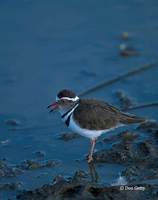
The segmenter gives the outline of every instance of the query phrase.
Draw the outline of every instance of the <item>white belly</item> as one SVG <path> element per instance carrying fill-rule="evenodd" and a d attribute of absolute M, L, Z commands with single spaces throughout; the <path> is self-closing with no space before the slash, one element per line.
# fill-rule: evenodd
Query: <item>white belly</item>
<path fill-rule="evenodd" d="M 100 130 L 90 130 L 79 127 L 79 125 L 75 122 L 73 118 L 73 113 L 72 116 L 70 118 L 70 122 L 69 127 L 72 131 L 77 133 L 83 136 L 91 139 L 99 137 L 100 135 L 109 131 L 113 129 L 112 127 L 112 129 Z"/>

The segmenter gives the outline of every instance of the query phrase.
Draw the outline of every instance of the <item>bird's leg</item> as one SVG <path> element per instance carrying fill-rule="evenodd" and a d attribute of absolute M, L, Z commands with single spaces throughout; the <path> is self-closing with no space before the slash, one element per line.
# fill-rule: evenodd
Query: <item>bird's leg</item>
<path fill-rule="evenodd" d="M 88 157 L 88 163 L 92 162 L 93 160 L 93 155 L 94 149 L 96 142 L 96 138 L 95 138 L 91 140 L 91 146 L 90 151 Z"/>

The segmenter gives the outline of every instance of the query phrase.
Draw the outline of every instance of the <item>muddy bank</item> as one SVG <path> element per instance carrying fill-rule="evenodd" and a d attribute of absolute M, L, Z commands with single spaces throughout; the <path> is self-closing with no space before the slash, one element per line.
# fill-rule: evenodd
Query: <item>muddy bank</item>
<path fill-rule="evenodd" d="M 155 121 L 147 121 L 147 122 L 140 124 L 133 133 L 129 131 L 122 132 L 115 137 L 113 137 L 110 139 L 105 139 L 102 141 L 107 143 L 107 142 L 111 143 L 111 148 L 109 149 L 104 149 L 99 151 L 94 154 L 95 162 L 98 163 L 120 163 L 126 167 L 124 171 L 122 172 L 122 176 L 124 176 L 128 182 L 129 183 L 140 182 L 152 179 L 157 179 L 158 177 L 158 146 L 157 139 L 158 127 L 158 123 Z"/>
<path fill-rule="evenodd" d="M 136 200 L 149 199 L 155 200 L 157 199 L 158 191 L 158 186 L 152 186 L 148 184 L 143 184 L 120 186 L 105 186 L 89 181 L 88 176 L 83 172 L 76 172 L 74 176 L 69 178 L 69 180 L 67 180 L 63 177 L 56 177 L 53 181 L 52 183 L 42 186 L 42 187 L 32 191 L 24 191 L 20 193 L 22 194 L 17 195 L 17 199 L 20 200 L 44 200 L 48 199 L 59 200 L 66 200 L 70 199 L 83 200 L 112 200 L 110 199 L 118 200 L 127 199 L 131 200 L 138 199 Z"/>
<path fill-rule="evenodd" d="M 5 160 L 0 160 L 0 175 L 1 179 L 3 177 L 14 177 L 18 176 L 18 175 L 23 173 L 27 170 L 35 170 L 43 168 L 52 168 L 61 164 L 61 162 L 53 160 L 44 161 L 30 160 L 25 160 L 23 161 L 19 164 L 15 165 L 11 165 Z"/>
<path fill-rule="evenodd" d="M 82 171 L 80 170 L 76 171 L 74 175 L 67 178 L 63 176 L 59 175 L 55 177 L 53 181 L 49 184 L 43 186 L 34 190 L 23 191 L 17 195 L 17 199 L 22 200 L 47 200 L 51 199 L 56 200 L 62 200 L 75 199 L 79 200 L 83 199 L 88 200 L 112 200 L 110 199 L 116 200 L 127 199 L 131 200 L 138 199 L 136 200 L 149 199 L 156 200 L 158 195 L 158 185 L 154 185 L 154 181 L 158 180 L 158 146 L 156 136 L 158 129 L 157 122 L 148 121 L 138 126 L 135 131 L 131 132 L 129 130 L 121 132 L 116 136 L 112 136 L 109 138 L 102 139 L 102 143 L 111 143 L 111 148 L 98 151 L 94 154 L 94 163 L 88 164 L 88 171 Z M 112 184 L 104 184 L 100 182 L 99 178 L 100 178 L 96 168 L 97 166 L 106 164 L 107 163 L 114 163 L 112 164 L 121 163 L 125 167 L 117 180 Z"/>

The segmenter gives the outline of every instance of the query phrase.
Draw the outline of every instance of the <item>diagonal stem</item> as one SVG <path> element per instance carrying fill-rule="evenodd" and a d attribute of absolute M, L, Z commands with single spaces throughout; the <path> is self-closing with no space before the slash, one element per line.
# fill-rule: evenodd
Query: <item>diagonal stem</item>
<path fill-rule="evenodd" d="M 150 64 L 146 64 L 140 67 L 134 69 L 123 74 L 121 74 L 112 79 L 103 81 L 103 82 L 96 85 L 86 90 L 79 94 L 81 95 L 78 96 L 82 97 L 89 94 L 99 90 L 100 89 L 107 87 L 113 84 L 121 81 L 127 78 L 141 73 L 152 68 L 153 67 L 158 67 L 158 63 L 148 63 Z"/>

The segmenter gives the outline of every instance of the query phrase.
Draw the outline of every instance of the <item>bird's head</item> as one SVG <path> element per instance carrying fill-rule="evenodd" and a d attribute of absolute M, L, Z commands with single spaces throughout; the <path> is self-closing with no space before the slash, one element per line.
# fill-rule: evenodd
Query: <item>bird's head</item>
<path fill-rule="evenodd" d="M 58 93 L 56 97 L 56 101 L 49 105 L 48 108 L 50 108 L 50 112 L 57 110 L 62 114 L 69 110 L 72 107 L 79 101 L 79 97 L 72 91 L 67 89 L 64 89 L 62 90 Z"/>

